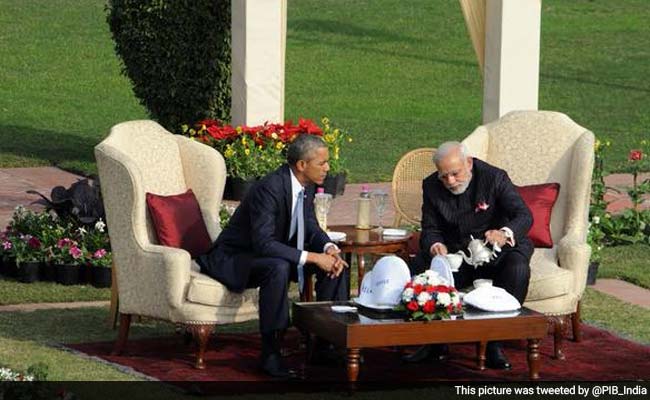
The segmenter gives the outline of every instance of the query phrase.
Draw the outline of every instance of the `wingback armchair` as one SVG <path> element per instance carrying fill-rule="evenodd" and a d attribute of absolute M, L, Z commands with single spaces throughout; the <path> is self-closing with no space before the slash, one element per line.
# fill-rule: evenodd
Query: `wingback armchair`
<path fill-rule="evenodd" d="M 586 243 L 591 183 L 594 160 L 594 134 L 577 124 L 564 114 L 546 111 L 516 111 L 509 113 L 498 120 L 479 127 L 463 141 L 468 147 L 472 155 L 507 171 L 513 182 L 518 186 L 542 183 L 558 182 L 562 186 L 552 212 L 550 226 L 554 248 L 536 248 L 531 261 L 531 279 L 524 306 L 548 315 L 555 334 L 555 357 L 564 358 L 561 350 L 562 338 L 568 326 L 567 317 L 571 316 L 573 338 L 580 341 L 580 300 L 584 292 L 591 249 Z"/>
<path fill-rule="evenodd" d="M 119 298 L 120 330 L 114 353 L 121 353 L 126 343 L 131 317 L 135 315 L 151 317 L 187 326 L 199 344 L 195 367 L 204 368 L 203 359 L 209 336 L 215 325 L 244 321 L 258 318 L 258 295 L 256 289 L 247 290 L 240 294 L 230 292 L 220 283 L 201 273 L 187 251 L 158 245 L 145 200 L 145 193 L 168 195 L 183 193 L 190 187 L 197 198 L 207 230 L 213 241 L 220 232 L 219 212 L 225 181 L 225 164 L 221 155 L 212 148 L 178 135 L 173 135 L 155 122 L 142 120 L 122 123 L 112 128 L 109 136 L 94 148 L 113 253 Z"/>

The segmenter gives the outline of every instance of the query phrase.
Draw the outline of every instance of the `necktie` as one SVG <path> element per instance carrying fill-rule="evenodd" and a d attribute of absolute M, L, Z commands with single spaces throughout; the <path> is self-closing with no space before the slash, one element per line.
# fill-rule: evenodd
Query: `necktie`
<path fill-rule="evenodd" d="M 304 215 L 303 206 L 304 190 L 301 190 L 298 195 L 296 202 L 292 219 L 296 221 L 297 239 L 296 243 L 297 249 L 302 251 L 304 248 Z M 298 279 L 299 289 L 300 293 L 303 293 L 304 285 L 304 270 L 303 265 L 298 265 Z"/>

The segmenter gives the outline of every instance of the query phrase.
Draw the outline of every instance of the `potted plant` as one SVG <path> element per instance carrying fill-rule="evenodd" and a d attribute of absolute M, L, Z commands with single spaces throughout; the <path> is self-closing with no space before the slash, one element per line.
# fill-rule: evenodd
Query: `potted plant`
<path fill-rule="evenodd" d="M 42 244 L 38 238 L 29 234 L 19 234 L 13 242 L 13 246 L 15 259 L 18 270 L 18 278 L 21 282 L 30 283 L 37 281 L 39 278 L 39 268 L 43 255 Z"/>
<path fill-rule="evenodd" d="M 291 120 L 283 123 L 267 123 L 255 127 L 225 125 L 215 120 L 203 120 L 192 126 L 183 125 L 181 129 L 183 134 L 212 147 L 219 151 L 225 158 L 228 177 L 223 199 L 240 200 L 257 180 L 276 169 L 286 161 L 286 146 L 299 134 L 305 134 L 322 135 L 322 130 L 309 119 L 299 119 L 299 123 L 295 126 Z"/>
<path fill-rule="evenodd" d="M 61 284 L 66 285 L 73 285 L 79 283 L 79 274 L 80 266 L 84 261 L 84 255 L 82 250 L 76 241 L 66 237 L 58 240 L 56 245 L 52 249 L 52 256 L 53 266 L 56 272 L 56 281 Z"/>
<path fill-rule="evenodd" d="M 112 265 L 112 253 L 103 248 L 95 251 L 88 258 L 88 262 L 91 267 L 91 283 L 94 287 L 103 288 L 111 287 L 112 281 L 112 273 L 111 269 Z"/>
<path fill-rule="evenodd" d="M 592 177 L 589 216 L 590 220 L 587 241 L 591 248 L 591 255 L 587 278 L 587 284 L 591 285 L 595 284 L 606 236 L 604 230 L 603 224 L 610 217 L 606 210 L 608 204 L 604 197 L 608 189 L 605 184 L 604 179 L 606 172 L 604 166 L 604 157 L 607 150 L 612 143 L 608 140 L 604 141 L 596 140 L 594 146 L 594 150 L 595 162 Z"/>
<path fill-rule="evenodd" d="M 352 139 L 345 130 L 333 126 L 328 117 L 323 117 L 321 120 L 323 128 L 323 138 L 328 147 L 330 157 L 329 162 L 330 169 L 323 185 L 326 193 L 332 194 L 332 196 L 340 195 L 344 194 L 345 186 L 347 179 L 347 170 L 345 167 L 346 160 L 342 155 L 342 149 L 345 143 L 351 143 Z"/>
<path fill-rule="evenodd" d="M 88 282 L 97 287 L 111 287 L 111 277 L 112 255 L 110 251 L 110 242 L 106 226 L 101 218 L 92 226 L 87 229 L 83 229 L 81 237 L 83 242 L 83 246 L 86 251 L 86 266 L 88 267 L 89 277 Z"/>

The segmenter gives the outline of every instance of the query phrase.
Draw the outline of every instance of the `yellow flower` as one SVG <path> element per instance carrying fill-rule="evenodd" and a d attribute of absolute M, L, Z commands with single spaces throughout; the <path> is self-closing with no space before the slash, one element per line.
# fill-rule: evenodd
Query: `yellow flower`
<path fill-rule="evenodd" d="M 247 157 L 248 156 L 250 155 L 250 149 L 248 148 L 247 147 L 244 151 Z"/>
<path fill-rule="evenodd" d="M 228 145 L 224 153 L 224 156 L 227 158 L 232 158 L 235 154 L 234 149 L 233 151 L 230 145 Z"/>
<path fill-rule="evenodd" d="M 337 127 L 336 129 L 334 129 L 333 133 L 335 137 L 338 137 L 340 133 L 340 131 Z"/>
<path fill-rule="evenodd" d="M 182 132 L 184 133 L 188 131 L 189 127 L 187 124 L 183 124 L 181 127 Z"/>
<path fill-rule="evenodd" d="M 328 133 L 324 135 L 324 140 L 328 143 L 333 143 L 335 139 L 335 138 L 332 134 Z"/>
<path fill-rule="evenodd" d="M 241 141 L 242 144 L 245 145 L 247 144 L 247 141 L 245 136 L 242 136 Z"/>
<path fill-rule="evenodd" d="M 279 141 L 278 141 L 275 146 L 277 150 L 281 150 L 285 147 L 284 143 L 283 143 Z"/>
<path fill-rule="evenodd" d="M 189 131 L 190 135 L 195 135 L 196 133 L 196 131 L 194 129 L 190 129 Z"/>
<path fill-rule="evenodd" d="M 334 148 L 334 154 L 333 158 L 336 160 L 340 159 L 339 158 L 339 148 L 340 147 L 336 146 Z"/>
<path fill-rule="evenodd" d="M 323 117 L 321 121 L 322 121 L 322 124 L 327 126 L 328 124 L 329 126 L 330 121 L 327 117 Z"/>
<path fill-rule="evenodd" d="M 273 132 L 271 135 L 272 139 L 277 140 L 278 138 L 278 137 L 277 133 Z"/>
<path fill-rule="evenodd" d="M 601 146 L 601 142 L 598 138 L 595 142 L 595 146 L 594 144 L 595 151 L 598 151 Z"/>
<path fill-rule="evenodd" d="M 350 143 L 353 141 L 352 138 L 349 137 L 348 140 L 349 144 Z"/>
<path fill-rule="evenodd" d="M 611 144 L 610 140 L 607 140 L 605 143 L 605 144 L 608 148 Z"/>
<path fill-rule="evenodd" d="M 241 134 L 242 133 L 242 129 L 241 126 L 237 126 L 235 129 L 238 134 Z"/>

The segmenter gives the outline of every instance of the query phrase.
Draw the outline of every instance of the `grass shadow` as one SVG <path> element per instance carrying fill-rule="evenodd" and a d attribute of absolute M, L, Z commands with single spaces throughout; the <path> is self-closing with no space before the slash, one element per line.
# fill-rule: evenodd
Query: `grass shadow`
<path fill-rule="evenodd" d="M 27 166 L 26 159 L 30 162 L 30 167 L 35 161 L 40 165 L 49 164 L 57 165 L 66 164 L 95 164 L 93 149 L 97 142 L 88 137 L 68 133 L 15 125 L 0 126 L 0 142 L 2 146 L 0 153 L 2 160 L 1 167 L 16 167 Z"/>

